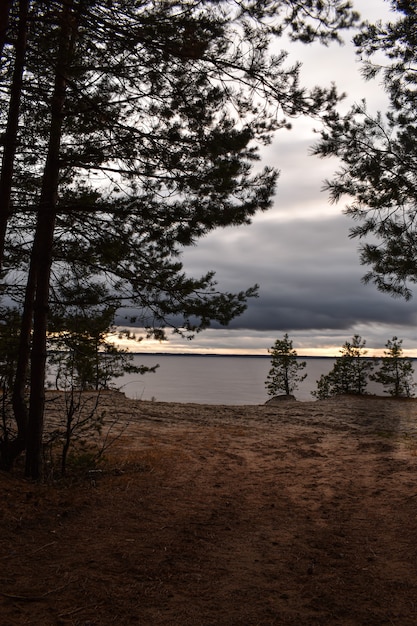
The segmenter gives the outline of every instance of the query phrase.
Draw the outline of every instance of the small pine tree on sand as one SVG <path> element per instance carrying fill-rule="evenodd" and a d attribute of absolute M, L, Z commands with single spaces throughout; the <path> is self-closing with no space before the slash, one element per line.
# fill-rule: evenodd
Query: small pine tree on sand
<path fill-rule="evenodd" d="M 293 348 L 292 342 L 286 333 L 282 340 L 276 340 L 275 344 L 268 351 L 271 355 L 271 368 L 268 374 L 265 384 L 269 396 L 274 396 L 283 393 L 290 396 L 298 387 L 298 383 L 303 381 L 308 374 L 299 374 L 306 366 L 306 362 L 297 362 L 297 353 Z"/>
<path fill-rule="evenodd" d="M 362 339 L 359 335 L 354 335 L 351 342 L 346 342 L 341 351 L 341 356 L 337 358 L 333 368 L 327 375 L 323 374 L 317 383 L 317 390 L 311 394 L 319 399 L 323 399 L 335 395 L 341 395 L 345 394 L 358 395 L 364 394 L 368 383 L 369 374 L 374 368 L 374 363 L 372 359 L 364 358 L 367 352 L 365 349 L 366 341 Z"/>
<path fill-rule="evenodd" d="M 396 397 L 410 397 L 415 394 L 411 391 L 415 385 L 413 378 L 414 371 L 411 359 L 403 357 L 402 342 L 395 335 L 392 340 L 388 340 L 385 346 L 388 349 L 384 351 L 384 356 L 381 360 L 381 367 L 376 373 L 371 375 L 370 379 L 384 386 L 384 392 Z"/>

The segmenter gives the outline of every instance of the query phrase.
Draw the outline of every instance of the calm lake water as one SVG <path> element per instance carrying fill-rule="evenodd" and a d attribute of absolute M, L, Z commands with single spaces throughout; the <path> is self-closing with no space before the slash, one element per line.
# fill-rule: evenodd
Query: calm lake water
<path fill-rule="evenodd" d="M 138 365 L 154 366 L 157 362 L 160 366 L 155 373 L 149 373 L 142 376 L 128 374 L 114 382 L 127 396 L 136 399 L 189 403 L 238 405 L 249 404 L 263 404 L 268 398 L 265 388 L 265 381 L 271 366 L 270 356 L 237 356 L 136 354 L 133 361 Z M 299 358 L 306 361 L 307 366 L 304 372 L 307 376 L 294 394 L 299 401 L 315 400 L 310 392 L 315 390 L 321 374 L 326 374 L 332 369 L 335 359 L 323 357 L 324 358 Z M 382 386 L 371 382 L 366 390 L 372 393 L 384 394 Z"/>

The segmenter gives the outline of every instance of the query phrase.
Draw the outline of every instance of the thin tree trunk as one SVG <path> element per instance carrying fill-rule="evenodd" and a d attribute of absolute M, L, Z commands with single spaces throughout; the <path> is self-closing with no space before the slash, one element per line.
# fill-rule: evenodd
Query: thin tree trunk
<path fill-rule="evenodd" d="M 50 276 L 53 254 L 53 245 L 57 206 L 57 197 L 60 168 L 59 159 L 67 81 L 67 73 L 73 42 L 74 22 L 72 12 L 73 4 L 72 0 L 68 0 L 62 5 L 59 47 L 51 112 L 51 120 L 47 158 L 45 164 L 40 202 L 32 256 L 36 281 L 36 289 L 33 310 L 33 333 L 31 363 L 29 413 L 28 420 L 25 475 L 37 480 L 40 476 L 42 464 L 42 440 L 44 421 L 45 389 L 45 377 L 47 350 L 47 330 L 49 303 Z"/>
<path fill-rule="evenodd" d="M 29 362 L 30 356 L 32 326 L 33 310 L 33 306 L 36 288 L 36 272 L 35 263 L 31 262 L 26 286 L 25 299 L 20 329 L 20 333 L 16 368 L 12 396 L 12 403 L 14 416 L 17 426 L 17 436 L 8 446 L 6 462 L 6 467 L 11 468 L 14 460 L 26 449 L 28 417 L 28 409 L 26 401 L 26 388 L 28 381 Z"/>
<path fill-rule="evenodd" d="M 0 177 L 0 275 L 3 266 L 5 239 L 8 219 L 9 217 L 15 153 L 16 153 L 20 106 L 27 42 L 27 30 L 29 6 L 30 0 L 20 0 L 19 5 L 19 12 L 18 33 L 15 48 L 15 61 L 10 94 L 8 117 L 4 141 L 4 149 L 3 153 Z"/>
<path fill-rule="evenodd" d="M 285 391 L 286 395 L 290 395 L 289 380 L 289 375 L 288 366 L 286 366 L 285 369 L 284 379 Z"/>

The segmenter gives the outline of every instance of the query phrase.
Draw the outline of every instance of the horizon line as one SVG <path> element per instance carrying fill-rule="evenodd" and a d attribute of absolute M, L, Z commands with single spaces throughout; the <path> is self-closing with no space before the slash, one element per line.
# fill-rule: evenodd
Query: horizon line
<path fill-rule="evenodd" d="M 129 353 L 137 355 L 162 356 L 190 356 L 225 357 L 263 358 L 271 360 L 271 354 L 265 354 L 232 352 L 228 353 L 216 352 L 192 352 L 170 351 L 133 351 L 129 350 Z M 322 355 L 309 355 L 297 354 L 295 358 L 302 359 L 335 359 L 340 357 L 340 354 L 328 355 L 330 354 Z M 367 358 L 371 359 L 376 358 L 381 358 L 381 355 L 362 355 L 361 358 Z M 411 356 L 404 354 L 403 358 L 417 359 L 417 356 Z"/>

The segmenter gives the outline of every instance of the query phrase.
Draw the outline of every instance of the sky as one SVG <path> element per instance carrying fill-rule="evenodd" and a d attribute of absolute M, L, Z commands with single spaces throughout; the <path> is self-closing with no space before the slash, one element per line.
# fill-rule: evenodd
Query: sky
<path fill-rule="evenodd" d="M 359 264 L 358 241 L 348 238 L 352 220 L 343 214 L 344 204 L 330 205 L 327 192 L 322 190 L 324 178 L 331 178 L 338 164 L 333 160 L 322 160 L 308 154 L 317 137 L 314 133 L 316 122 L 306 119 L 293 120 L 293 130 L 279 130 L 270 146 L 262 150 L 262 164 L 276 166 L 280 171 L 273 207 L 267 212 L 254 217 L 251 225 L 217 230 L 186 251 L 183 258 L 185 269 L 194 277 L 214 269 L 220 288 L 234 292 L 243 290 L 256 283 L 260 285 L 259 298 L 249 300 L 247 311 L 225 328 L 211 328 L 199 334 L 190 342 L 175 335 L 162 344 L 144 341 L 139 344 L 129 344 L 131 349 L 143 351 L 252 354 L 265 354 L 275 341 L 287 332 L 299 356 L 337 356 L 343 344 L 359 333 L 366 341 L 369 355 L 380 354 L 388 339 L 396 336 L 403 339 L 404 354 L 417 357 L 417 295 L 408 302 L 382 294 L 372 285 L 365 285 L 360 281 L 367 269 Z M 308 86 L 318 85 L 327 86 L 334 80 L 339 90 L 348 93 L 343 106 L 348 107 L 366 97 L 370 111 L 384 110 L 386 97 L 378 81 L 364 82 L 350 40 L 354 33 L 345 33 L 346 46 L 292 45 L 286 47 L 290 54 L 289 61 L 302 61 L 301 83 Z M 389 3 L 384 0 L 357 0 L 353 3 L 363 18 L 373 21 L 389 17 Z"/>

